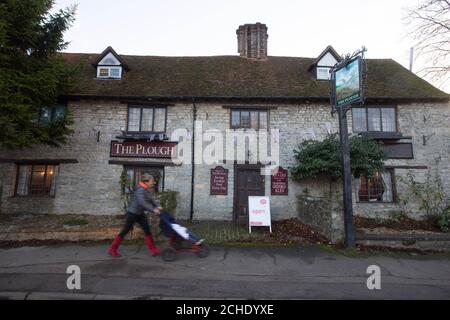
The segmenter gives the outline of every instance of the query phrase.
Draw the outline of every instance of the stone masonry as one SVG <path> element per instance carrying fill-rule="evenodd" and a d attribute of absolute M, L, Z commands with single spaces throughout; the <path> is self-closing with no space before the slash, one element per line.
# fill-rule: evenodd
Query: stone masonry
<path fill-rule="evenodd" d="M 21 213 L 25 212 L 63 214 L 123 214 L 119 180 L 123 166 L 109 164 L 110 143 L 126 127 L 127 105 L 115 101 L 70 101 L 68 105 L 74 117 L 74 132 L 67 145 L 57 148 L 38 146 L 28 150 L 2 151 L 2 158 L 38 159 L 67 158 L 77 159 L 78 163 L 60 165 L 55 197 L 45 198 L 32 198 L 14 197 L 16 165 L 12 163 L 0 163 L 0 176 L 3 182 L 1 201 L 1 213 Z M 385 164 L 394 167 L 395 176 L 405 176 L 410 167 L 425 166 L 433 169 L 435 159 L 439 159 L 439 170 L 446 192 L 450 193 L 450 103 L 428 104 L 413 103 L 398 105 L 398 129 L 403 135 L 412 137 L 414 159 L 398 160 L 388 160 Z M 268 105 L 260 104 L 260 108 L 269 107 L 269 128 L 280 129 L 280 165 L 286 169 L 294 165 L 293 150 L 304 139 L 322 139 L 328 134 L 338 131 L 337 118 L 330 115 L 330 106 L 317 104 L 288 104 Z M 208 165 L 195 165 L 194 202 L 194 220 L 231 220 L 233 216 L 234 165 L 230 162 Z M 274 220 L 299 216 L 298 196 L 307 190 L 311 196 L 322 196 L 330 192 L 341 193 L 340 185 L 312 180 L 298 183 L 289 179 L 289 194 L 285 196 L 271 196 L 271 212 Z M 191 164 L 171 165 L 169 158 L 165 167 L 165 189 L 179 191 L 177 215 L 182 218 L 188 218 L 190 213 L 191 185 Z M 202 130 L 216 129 L 222 132 L 230 128 L 230 110 L 217 103 L 197 103 L 197 121 L 202 123 Z M 411 217 L 418 218 L 422 217 L 417 204 L 412 200 L 406 206 L 401 203 L 357 203 L 355 191 L 353 197 L 355 214 L 370 217 L 385 217 L 394 211 L 406 210 Z M 193 104 L 176 104 L 168 107 L 167 120 L 167 134 L 170 138 L 174 129 L 183 128 L 189 132 L 188 139 L 192 139 Z M 210 170 L 218 164 L 229 170 L 228 185 L 228 195 L 210 195 Z M 399 183 L 396 189 L 400 198 L 407 198 L 408 191 Z M 417 179 L 424 179 L 426 169 L 412 169 Z M 265 194 L 270 196 L 270 177 L 265 178 Z M 342 212 L 333 212 L 333 221 L 342 221 Z M 351 112 L 349 114 L 349 132 L 352 132 Z M 138 159 L 151 164 L 154 159 Z M 98 131 L 101 137 L 97 142 Z"/>

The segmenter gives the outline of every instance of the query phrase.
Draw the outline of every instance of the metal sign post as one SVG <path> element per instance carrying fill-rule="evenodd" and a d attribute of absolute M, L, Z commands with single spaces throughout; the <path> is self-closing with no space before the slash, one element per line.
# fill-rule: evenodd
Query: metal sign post
<path fill-rule="evenodd" d="M 347 248 L 353 248 L 355 245 L 353 222 L 353 214 L 351 180 L 350 153 L 348 134 L 347 111 L 351 109 L 351 105 L 356 103 L 363 104 L 364 100 L 363 89 L 363 73 L 364 69 L 363 56 L 366 50 L 363 46 L 362 50 L 356 52 L 352 55 L 347 55 L 343 60 L 339 62 L 330 70 L 331 74 L 331 94 L 332 114 L 338 111 L 341 152 L 341 159 L 343 175 L 343 205 L 344 213 L 345 243 Z"/>

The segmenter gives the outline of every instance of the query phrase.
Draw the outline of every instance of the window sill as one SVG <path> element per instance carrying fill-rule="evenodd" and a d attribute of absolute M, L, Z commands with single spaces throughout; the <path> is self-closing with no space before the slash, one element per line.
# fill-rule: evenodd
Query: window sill
<path fill-rule="evenodd" d="M 146 132 L 140 131 L 142 132 L 123 131 L 121 136 L 117 136 L 116 138 L 118 139 L 131 140 L 139 140 L 162 141 L 169 140 L 167 136 L 166 135 L 165 131 L 161 132 Z"/>
<path fill-rule="evenodd" d="M 249 130 L 256 131 L 269 131 L 269 129 L 259 129 L 245 128 L 241 128 L 231 127 L 230 130 L 241 131 L 251 131 Z"/>
<path fill-rule="evenodd" d="M 389 202 L 385 201 L 356 201 L 357 204 L 398 204 L 397 202 L 393 201 Z"/>
<path fill-rule="evenodd" d="M 94 79 L 99 80 L 120 80 L 123 78 L 117 77 L 118 78 L 112 77 L 97 77 Z"/>
<path fill-rule="evenodd" d="M 367 131 L 365 132 L 354 132 L 354 133 L 367 137 L 374 139 L 385 140 L 395 140 L 406 139 L 410 139 L 413 137 L 403 136 L 403 134 L 399 132 L 392 132 L 372 131 Z"/>
<path fill-rule="evenodd" d="M 35 195 L 25 196 L 19 195 L 15 195 L 8 198 L 11 199 L 54 199 L 55 197 L 56 196 L 44 195 Z"/>

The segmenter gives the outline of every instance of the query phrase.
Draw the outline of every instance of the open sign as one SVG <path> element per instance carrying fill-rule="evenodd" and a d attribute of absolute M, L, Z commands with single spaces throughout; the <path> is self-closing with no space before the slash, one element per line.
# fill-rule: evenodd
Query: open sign
<path fill-rule="evenodd" d="M 251 233 L 251 228 L 257 226 L 267 226 L 270 228 L 270 232 L 272 232 L 271 227 L 270 200 L 269 197 L 253 196 L 249 196 L 249 233 Z"/>

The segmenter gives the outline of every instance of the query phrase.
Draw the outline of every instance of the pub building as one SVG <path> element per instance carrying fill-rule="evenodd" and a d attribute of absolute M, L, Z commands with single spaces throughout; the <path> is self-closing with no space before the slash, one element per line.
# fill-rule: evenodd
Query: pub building
<path fill-rule="evenodd" d="M 69 110 L 74 117 L 73 133 L 62 147 L 37 146 L 20 150 L 0 150 L 1 213 L 31 213 L 112 215 L 123 214 L 121 177 L 124 172 L 134 184 L 144 171 L 158 176 L 157 189 L 177 191 L 176 216 L 180 219 L 237 221 L 245 219 L 248 212 L 248 195 L 269 195 L 273 221 L 302 216 L 302 195 L 322 197 L 328 192 L 343 190 L 340 182 L 333 184 L 321 179 L 307 179 L 298 183 L 291 179 L 289 169 L 295 162 L 293 151 L 303 139 L 323 139 L 327 134 L 338 132 L 338 119 L 330 113 L 329 87 L 329 69 L 342 58 L 330 45 L 315 58 L 268 56 L 268 28 L 262 23 L 240 25 L 237 30 L 238 56 L 174 57 L 120 55 L 109 46 L 101 54 L 62 53 L 67 62 L 82 65 L 82 75 L 70 94 L 61 97 L 62 105 L 43 108 L 40 121 L 48 123 Z M 349 132 L 353 134 L 369 134 L 380 142 L 387 152 L 386 170 L 372 176 L 352 180 L 354 214 L 369 217 L 385 217 L 393 212 L 406 209 L 403 200 L 409 191 L 395 180 L 400 176 L 405 176 L 410 170 L 420 180 L 440 159 L 438 169 L 446 192 L 450 194 L 450 97 L 391 59 L 367 59 L 366 99 L 364 106 L 354 107 L 348 114 Z M 191 161 L 175 163 L 171 158 L 179 142 L 170 140 L 174 130 L 183 129 L 187 131 L 187 139 L 193 146 L 188 158 L 195 159 L 200 142 L 194 140 L 196 125 L 201 121 L 203 132 L 210 129 L 227 130 L 279 130 L 279 169 L 276 175 L 261 175 L 261 162 L 250 163 L 225 160 L 211 165 Z M 341 236 L 342 209 L 337 209 L 330 215 L 331 223 L 338 232 L 332 235 L 333 241 Z M 419 204 L 410 201 L 406 205 L 408 214 L 414 218 L 420 218 Z M 334 200 L 337 208 L 343 199 L 336 196 Z"/>

